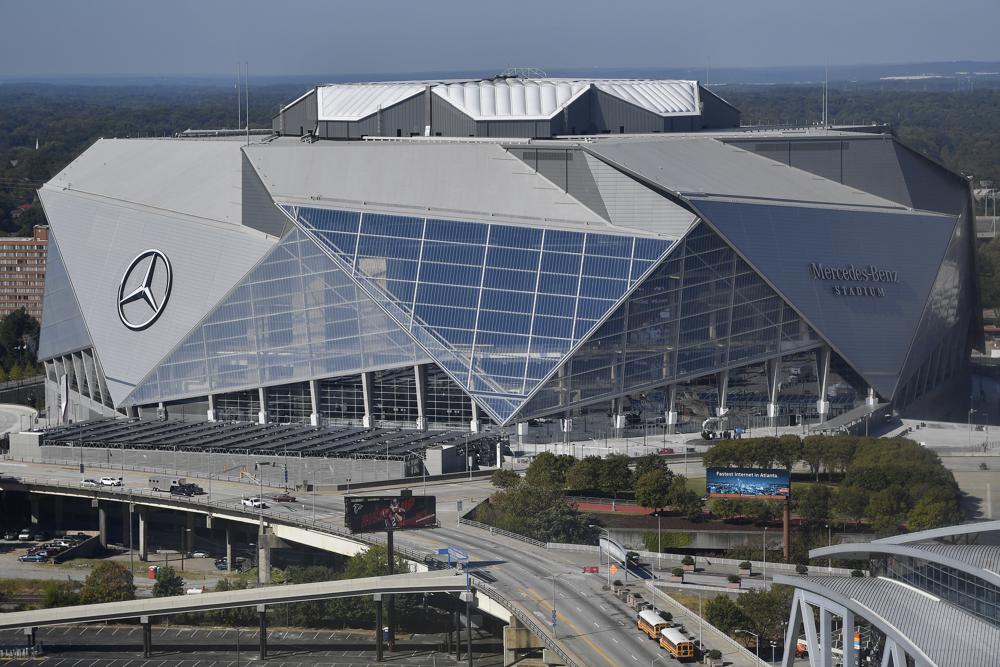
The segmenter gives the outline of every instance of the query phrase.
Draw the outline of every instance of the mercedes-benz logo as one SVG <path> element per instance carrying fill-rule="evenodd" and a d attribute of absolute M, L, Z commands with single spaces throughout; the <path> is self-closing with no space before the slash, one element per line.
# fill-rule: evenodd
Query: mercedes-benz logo
<path fill-rule="evenodd" d="M 153 324 L 161 314 L 169 298 L 172 282 L 172 271 L 170 263 L 164 253 L 155 249 L 150 249 L 141 253 L 132 260 L 122 277 L 118 293 L 117 307 L 121 322 L 128 328 L 135 331 L 143 330 Z"/>

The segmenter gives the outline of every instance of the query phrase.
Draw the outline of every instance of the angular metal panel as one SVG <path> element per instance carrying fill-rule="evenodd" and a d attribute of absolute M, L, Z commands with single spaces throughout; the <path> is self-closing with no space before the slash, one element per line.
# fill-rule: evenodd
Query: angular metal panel
<path fill-rule="evenodd" d="M 957 220 L 953 217 L 929 214 L 863 211 L 752 204 L 720 200 L 692 199 L 693 205 L 865 379 L 886 399 L 893 399 L 909 348 Z M 884 271 L 873 278 L 863 272 Z M 817 278 L 813 266 L 823 274 Z"/>
<path fill-rule="evenodd" d="M 67 271 L 54 233 L 50 231 L 43 301 L 43 313 L 39 340 L 38 359 L 42 361 L 90 347 L 92 343 Z"/>
<path fill-rule="evenodd" d="M 40 192 L 48 218 L 61 247 L 62 256 L 85 322 L 104 372 L 115 405 L 120 405 L 131 390 L 151 370 L 274 244 L 260 233 L 236 224 L 219 224 L 117 201 L 45 186 Z M 119 287 L 133 259 L 149 250 L 159 250 L 172 265 L 172 289 L 155 322 L 142 331 L 131 330 L 118 318 Z"/>

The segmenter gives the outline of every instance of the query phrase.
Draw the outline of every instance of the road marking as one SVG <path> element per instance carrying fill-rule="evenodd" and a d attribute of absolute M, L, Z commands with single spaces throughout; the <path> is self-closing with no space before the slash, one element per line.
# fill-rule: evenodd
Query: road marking
<path fill-rule="evenodd" d="M 611 637 L 612 641 L 617 644 L 619 643 L 617 639 L 615 637 Z"/>
<path fill-rule="evenodd" d="M 638 662 L 638 658 L 632 654 L 630 654 L 633 659 L 634 660 Z"/>
<path fill-rule="evenodd" d="M 614 662 L 604 651 L 580 631 L 578 627 L 569 620 L 564 618 L 563 622 L 575 631 L 580 638 L 587 644 L 612 667 L 619 667 L 618 663 Z M 538 604 L 552 609 L 547 600 L 529 587 L 526 589 Z"/>

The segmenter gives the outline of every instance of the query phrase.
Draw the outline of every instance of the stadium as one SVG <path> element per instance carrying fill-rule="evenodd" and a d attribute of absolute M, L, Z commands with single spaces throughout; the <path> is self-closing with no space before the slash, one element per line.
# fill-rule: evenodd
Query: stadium
<path fill-rule="evenodd" d="M 453 431 L 455 438 L 561 430 L 558 438 L 580 439 L 633 426 L 696 431 L 709 415 L 782 423 L 850 421 L 879 407 L 928 417 L 964 414 L 969 349 L 981 343 L 971 198 L 967 180 L 904 146 L 887 127 L 741 129 L 738 110 L 695 82 L 501 77 L 478 80 L 334 84 L 314 88 L 278 111 L 271 135 L 99 140 L 39 191 L 52 230 L 39 355 L 45 365 L 48 423 L 63 425 L 56 442 L 83 440 L 68 424 L 132 418 L 204 428 L 226 425 L 255 440 L 261 427 L 281 425 L 305 439 L 311 429 L 349 430 L 354 443 L 373 431 Z"/>

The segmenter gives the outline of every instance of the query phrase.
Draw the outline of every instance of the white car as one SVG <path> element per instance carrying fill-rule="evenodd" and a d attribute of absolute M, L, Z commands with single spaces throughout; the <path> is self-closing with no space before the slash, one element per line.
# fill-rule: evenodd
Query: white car
<path fill-rule="evenodd" d="M 191 558 L 210 558 L 213 556 L 209 553 L 204 551 L 194 551 L 188 556 Z"/>
<path fill-rule="evenodd" d="M 259 497 L 251 497 L 249 498 L 242 498 L 240 503 L 244 506 L 254 508 L 258 508 L 263 509 L 268 507 Z"/>
<path fill-rule="evenodd" d="M 97 480 L 89 478 L 82 479 L 81 486 L 86 487 L 98 487 L 102 484 Z"/>
<path fill-rule="evenodd" d="M 118 477 L 106 477 L 108 476 L 100 478 L 100 486 L 122 486 L 123 484 L 122 478 Z"/>

